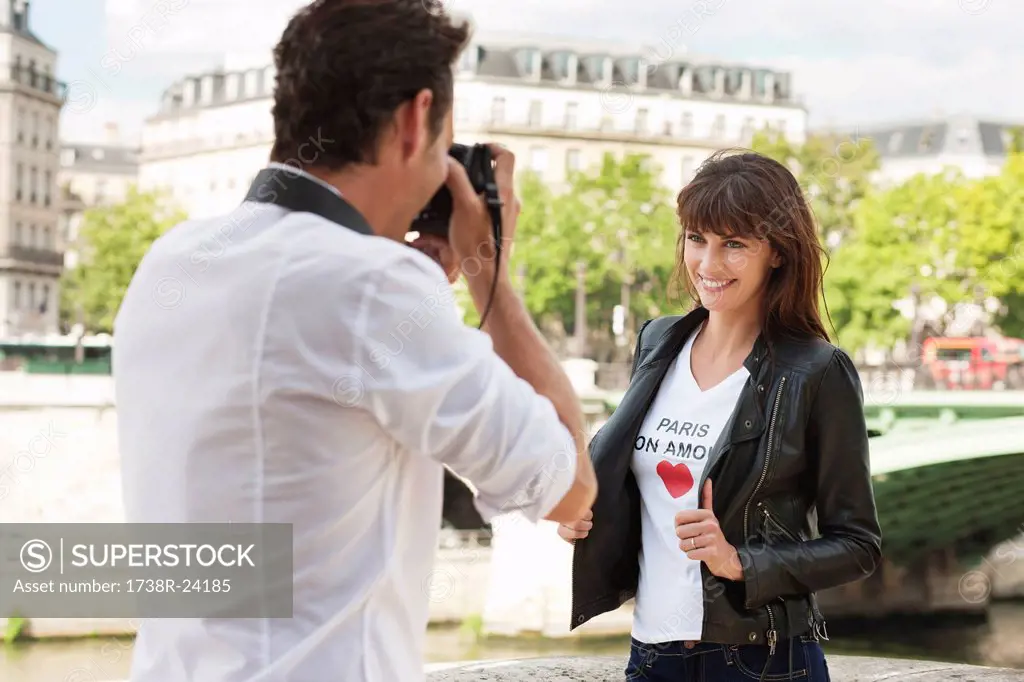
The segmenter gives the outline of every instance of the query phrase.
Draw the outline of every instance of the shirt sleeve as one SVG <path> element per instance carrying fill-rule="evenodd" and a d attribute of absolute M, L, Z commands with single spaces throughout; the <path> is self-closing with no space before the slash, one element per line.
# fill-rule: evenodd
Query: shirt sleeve
<path fill-rule="evenodd" d="M 378 270 L 366 287 L 362 319 L 358 320 L 359 348 L 353 385 L 358 387 L 358 405 L 372 414 L 385 431 L 413 455 L 432 457 L 472 484 L 477 493 L 476 506 L 486 522 L 498 514 L 518 511 L 534 522 L 546 516 L 568 490 L 575 478 L 577 450 L 573 436 L 560 420 L 551 401 L 539 394 L 495 353 L 489 335 L 464 324 L 459 315 L 454 292 L 440 268 L 421 254 L 412 252 L 386 271 Z"/>

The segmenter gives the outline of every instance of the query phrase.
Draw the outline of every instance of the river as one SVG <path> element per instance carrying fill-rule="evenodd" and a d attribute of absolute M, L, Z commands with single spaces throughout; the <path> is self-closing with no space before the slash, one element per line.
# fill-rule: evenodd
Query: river
<path fill-rule="evenodd" d="M 962 619 L 948 618 L 941 622 L 931 619 L 925 622 L 888 621 L 865 624 L 848 623 L 830 627 L 831 641 L 824 643 L 827 653 L 927 659 L 1024 669 L 1024 602 L 993 603 L 987 621 L 967 622 Z M 127 679 L 132 643 L 130 639 L 90 638 L 64 641 L 28 642 L 0 646 L 0 680 L 15 682 L 109 682 Z M 525 638 L 478 643 L 468 632 L 455 628 L 433 628 L 428 632 L 427 647 L 428 663 L 554 655 L 626 654 L 628 638 L 623 637 L 594 640 L 537 640 Z"/>

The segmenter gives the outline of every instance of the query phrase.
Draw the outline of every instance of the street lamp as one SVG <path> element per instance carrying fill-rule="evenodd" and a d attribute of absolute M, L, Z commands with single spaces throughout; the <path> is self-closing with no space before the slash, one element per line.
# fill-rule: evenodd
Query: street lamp
<path fill-rule="evenodd" d="M 576 265 L 577 286 L 576 290 L 575 315 L 575 341 L 577 357 L 585 357 L 586 353 L 586 304 L 585 273 L 586 267 L 584 261 L 578 261 Z"/>

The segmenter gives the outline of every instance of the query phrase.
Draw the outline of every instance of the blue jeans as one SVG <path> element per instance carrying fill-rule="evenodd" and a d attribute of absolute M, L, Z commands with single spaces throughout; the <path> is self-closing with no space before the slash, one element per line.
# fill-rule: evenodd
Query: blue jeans
<path fill-rule="evenodd" d="M 803 682 L 831 682 L 823 651 L 818 642 L 808 637 L 798 637 L 793 639 L 778 641 L 775 651 L 770 657 L 768 645 L 729 645 L 700 643 L 688 650 L 682 642 L 646 644 L 633 639 L 626 674 L 626 682 L 746 682 L 751 680 L 769 682 L 792 680 Z"/>

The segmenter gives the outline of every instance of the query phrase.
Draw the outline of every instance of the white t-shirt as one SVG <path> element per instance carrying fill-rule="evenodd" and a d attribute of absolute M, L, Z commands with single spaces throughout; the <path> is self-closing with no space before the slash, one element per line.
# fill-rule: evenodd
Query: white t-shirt
<path fill-rule="evenodd" d="M 711 450 L 732 413 L 750 372 L 742 367 L 717 385 L 702 392 L 694 379 L 690 361 L 695 331 L 670 367 L 646 416 L 634 445 L 632 467 L 641 495 L 642 547 L 638 590 L 635 601 L 632 637 L 649 644 L 683 640 L 698 640 L 702 633 L 703 595 L 700 561 L 690 560 L 680 546 L 673 519 L 679 511 L 697 509 L 701 502 L 698 486 Z"/>
<path fill-rule="evenodd" d="M 154 243 L 135 274 L 116 320 L 114 365 L 126 516 L 129 522 L 279 522 L 294 524 L 294 616 L 290 619 L 157 619 L 143 622 L 134 647 L 132 682 L 414 682 L 422 679 L 431 576 L 441 522 L 443 464 L 472 482 L 478 493 L 477 506 L 487 520 L 499 511 L 520 511 L 532 522 L 545 516 L 570 487 L 575 474 L 575 444 L 548 399 L 541 397 L 494 353 L 489 335 L 461 323 L 451 289 L 440 267 L 420 252 L 385 238 L 362 235 L 314 215 L 247 202 L 226 216 L 181 224 Z"/>

